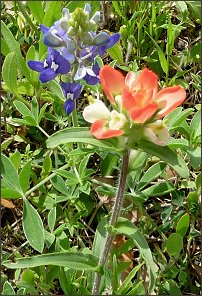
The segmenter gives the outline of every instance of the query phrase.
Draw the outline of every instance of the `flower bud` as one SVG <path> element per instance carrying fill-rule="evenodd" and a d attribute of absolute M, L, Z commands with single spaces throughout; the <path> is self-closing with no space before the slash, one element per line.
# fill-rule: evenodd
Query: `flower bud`
<path fill-rule="evenodd" d="M 71 36 L 75 36 L 76 34 L 76 30 L 71 26 L 70 26 L 67 32 L 68 35 Z"/>
<path fill-rule="evenodd" d="M 68 22 L 70 18 L 70 16 L 69 9 L 65 8 L 63 8 L 62 13 L 63 13 L 63 17 L 59 20 L 59 23 L 61 27 L 62 28 L 66 31 L 68 30 L 69 26 Z"/>
<path fill-rule="evenodd" d="M 108 34 L 105 32 L 100 32 L 93 40 L 95 45 L 103 46 L 108 44 L 110 40 L 110 38 L 109 34 Z"/>
<path fill-rule="evenodd" d="M 55 35 L 53 31 L 48 31 L 48 32 L 44 34 L 43 39 L 44 44 L 49 47 L 57 47 L 64 46 L 65 44 L 64 40 L 59 37 L 56 35 Z"/>
<path fill-rule="evenodd" d="M 88 3 L 86 3 L 84 7 L 84 12 L 90 15 L 91 13 L 91 5 Z"/>
<path fill-rule="evenodd" d="M 100 20 L 100 13 L 101 12 L 97 11 L 95 13 L 90 20 L 91 21 L 95 21 L 93 22 L 98 23 Z"/>
<path fill-rule="evenodd" d="M 93 37 L 91 33 L 90 32 L 86 32 L 83 37 L 82 40 L 85 44 L 89 45 L 93 44 Z"/>

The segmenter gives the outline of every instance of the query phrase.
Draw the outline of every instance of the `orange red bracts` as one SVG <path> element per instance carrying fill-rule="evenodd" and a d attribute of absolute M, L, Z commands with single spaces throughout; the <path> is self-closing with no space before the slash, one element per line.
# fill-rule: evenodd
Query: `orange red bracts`
<path fill-rule="evenodd" d="M 84 111 L 84 118 L 88 121 L 92 123 L 91 130 L 91 134 L 97 138 L 102 139 L 124 135 L 126 128 L 130 127 L 134 124 L 139 124 L 145 126 L 150 123 L 149 129 L 151 130 L 154 127 L 150 124 L 160 119 L 166 115 L 178 106 L 182 104 L 186 97 L 186 91 L 180 86 L 175 86 L 167 87 L 159 91 L 158 90 L 158 76 L 152 71 L 146 68 L 138 73 L 130 72 L 124 77 L 121 72 L 107 65 L 101 69 L 99 74 L 102 86 L 105 93 L 111 104 L 116 110 L 110 112 L 100 100 L 94 100 L 92 109 L 91 105 L 87 107 L 88 112 Z M 88 111 L 91 109 L 93 110 L 93 121 L 88 119 L 91 112 Z M 95 109 L 99 106 L 98 114 L 100 115 L 96 118 Z M 100 114 L 102 109 L 104 114 Z M 161 125 L 160 120 L 157 125 Z M 102 103 L 104 106 L 100 109 Z M 155 138 L 154 135 L 151 140 Z"/>

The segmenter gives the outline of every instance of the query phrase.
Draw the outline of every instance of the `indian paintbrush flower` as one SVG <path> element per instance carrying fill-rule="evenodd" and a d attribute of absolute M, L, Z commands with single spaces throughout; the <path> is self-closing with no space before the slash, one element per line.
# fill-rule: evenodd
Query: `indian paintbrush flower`
<path fill-rule="evenodd" d="M 124 77 L 121 72 L 118 71 L 109 66 L 105 66 L 100 70 L 99 75 L 103 89 L 115 112 L 112 119 L 112 115 L 106 117 L 103 111 L 103 118 L 100 114 L 100 109 L 98 113 L 99 115 L 97 119 L 94 113 L 94 119 L 92 122 L 91 111 L 92 109 L 93 113 L 96 108 L 90 105 L 84 109 L 84 119 L 92 124 L 90 131 L 92 135 L 99 139 L 109 138 L 122 135 L 130 137 L 137 137 L 137 139 L 144 137 L 157 144 L 162 146 L 167 144 L 169 140 L 169 134 L 167 128 L 160 119 L 170 112 L 184 101 L 186 97 L 186 91 L 180 86 L 171 86 L 158 91 L 158 77 L 154 72 L 146 68 L 138 73 L 130 72 Z M 112 114 L 113 111 L 110 112 L 107 108 L 108 112 L 105 110 L 105 114 Z M 132 135 L 135 131 L 137 135 Z"/>

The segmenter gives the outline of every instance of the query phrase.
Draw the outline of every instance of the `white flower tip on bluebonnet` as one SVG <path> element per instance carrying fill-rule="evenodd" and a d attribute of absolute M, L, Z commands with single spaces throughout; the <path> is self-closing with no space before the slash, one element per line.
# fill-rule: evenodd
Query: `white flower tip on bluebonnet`
<path fill-rule="evenodd" d="M 63 17 L 59 20 L 59 23 L 62 29 L 65 29 L 63 30 L 67 31 L 69 27 L 68 22 L 70 18 L 70 16 L 69 9 L 65 8 L 63 8 L 62 13 L 63 13 Z"/>
<path fill-rule="evenodd" d="M 109 43 L 110 39 L 109 33 L 108 35 L 106 32 L 100 32 L 93 40 L 95 45 L 103 46 Z"/>
<path fill-rule="evenodd" d="M 76 81 L 82 79 L 86 74 L 86 68 L 84 67 L 79 67 L 74 77 L 75 82 Z"/>
<path fill-rule="evenodd" d="M 98 23 L 100 20 L 100 12 L 98 11 L 97 10 L 90 20 L 91 21 L 96 22 L 94 23 Z"/>
<path fill-rule="evenodd" d="M 65 8 L 63 8 L 62 12 L 64 17 L 68 18 L 69 20 L 70 14 L 69 9 Z"/>
<path fill-rule="evenodd" d="M 86 3 L 84 7 L 84 12 L 90 15 L 91 13 L 91 5 L 88 3 Z"/>

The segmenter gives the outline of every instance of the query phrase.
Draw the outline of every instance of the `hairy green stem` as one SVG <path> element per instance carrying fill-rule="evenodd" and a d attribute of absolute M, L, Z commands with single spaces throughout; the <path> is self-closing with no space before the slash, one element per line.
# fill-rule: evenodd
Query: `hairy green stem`
<path fill-rule="evenodd" d="M 122 205 L 124 197 L 126 183 L 128 166 L 129 158 L 129 152 L 127 148 L 124 153 L 122 161 L 122 168 L 119 180 L 118 188 L 116 196 L 114 205 L 112 210 L 112 214 L 109 223 L 109 225 L 114 226 L 117 222 L 120 215 Z M 99 261 L 99 265 L 103 268 L 107 260 L 112 244 L 114 235 L 107 232 L 106 239 L 105 237 L 105 242 L 102 254 Z M 101 282 L 101 275 L 98 273 L 96 273 L 93 284 L 92 295 L 98 295 L 99 293 Z"/>

